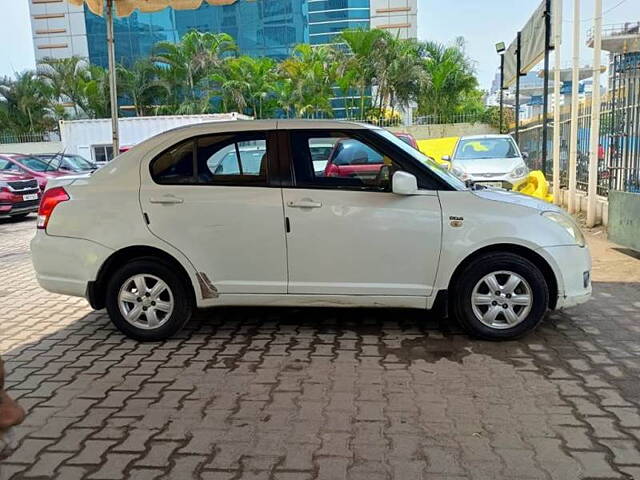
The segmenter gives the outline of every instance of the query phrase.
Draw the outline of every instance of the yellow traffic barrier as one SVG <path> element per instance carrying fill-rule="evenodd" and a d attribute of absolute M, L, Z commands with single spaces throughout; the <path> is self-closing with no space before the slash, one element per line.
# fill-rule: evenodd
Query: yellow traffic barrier
<path fill-rule="evenodd" d="M 444 164 L 450 163 L 441 158 L 446 155 L 451 156 L 460 137 L 445 137 L 443 138 L 435 138 L 431 139 L 417 140 L 418 147 L 421 152 L 433 158 L 437 163 Z"/>
<path fill-rule="evenodd" d="M 520 193 L 538 198 L 550 203 L 553 203 L 553 195 L 549 193 L 549 184 L 541 171 L 538 170 L 530 172 L 526 179 L 513 186 L 512 190 Z"/>

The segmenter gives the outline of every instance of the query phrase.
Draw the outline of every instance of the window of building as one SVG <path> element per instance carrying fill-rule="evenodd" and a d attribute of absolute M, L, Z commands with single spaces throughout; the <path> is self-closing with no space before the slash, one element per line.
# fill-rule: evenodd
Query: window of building
<path fill-rule="evenodd" d="M 113 145 L 93 145 L 92 148 L 92 153 L 94 161 L 100 163 L 107 162 L 113 159 Z"/>

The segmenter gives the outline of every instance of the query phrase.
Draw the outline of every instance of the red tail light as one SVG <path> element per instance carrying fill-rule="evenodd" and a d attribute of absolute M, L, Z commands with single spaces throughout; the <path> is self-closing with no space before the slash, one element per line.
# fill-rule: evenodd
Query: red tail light
<path fill-rule="evenodd" d="M 60 203 L 69 200 L 70 198 L 63 187 L 54 187 L 45 192 L 41 199 L 38 212 L 37 223 L 37 228 L 42 229 L 46 229 L 50 217 L 55 207 Z"/>

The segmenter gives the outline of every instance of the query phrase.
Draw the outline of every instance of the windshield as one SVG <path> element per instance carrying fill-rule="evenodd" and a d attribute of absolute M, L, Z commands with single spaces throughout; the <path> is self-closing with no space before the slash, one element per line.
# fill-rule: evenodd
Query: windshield
<path fill-rule="evenodd" d="M 68 170 L 77 171 L 88 171 L 95 170 L 96 166 L 92 163 L 87 160 L 83 157 L 79 155 L 64 155 L 60 169 L 61 168 Z"/>
<path fill-rule="evenodd" d="M 504 138 L 488 138 L 466 139 L 461 140 L 458 145 L 454 157 L 455 160 L 485 159 L 508 158 L 515 158 L 519 157 L 519 153 L 512 139 L 503 137 Z"/>
<path fill-rule="evenodd" d="M 447 170 L 443 170 L 438 163 L 421 152 L 406 143 L 387 130 L 381 129 L 375 129 L 373 131 L 386 139 L 423 164 L 433 173 L 457 190 L 463 190 L 467 189 L 466 184 L 456 177 Z"/>
<path fill-rule="evenodd" d="M 34 157 L 23 157 L 16 160 L 24 166 L 24 167 L 33 171 L 40 172 L 53 171 L 58 169 L 60 163 L 59 159 L 48 160 L 44 160 Z"/>

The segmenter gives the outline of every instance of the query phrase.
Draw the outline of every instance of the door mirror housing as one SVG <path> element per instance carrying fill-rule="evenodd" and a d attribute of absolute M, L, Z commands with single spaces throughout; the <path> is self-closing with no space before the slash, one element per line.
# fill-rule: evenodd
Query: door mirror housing
<path fill-rule="evenodd" d="M 400 195 L 412 195 L 416 194 L 418 190 L 417 181 L 415 176 L 407 172 L 402 171 L 398 171 L 393 175 L 392 180 L 392 193 Z"/>
<path fill-rule="evenodd" d="M 525 160 L 529 158 L 529 156 L 528 152 L 521 152 L 522 158 L 525 159 Z"/>

